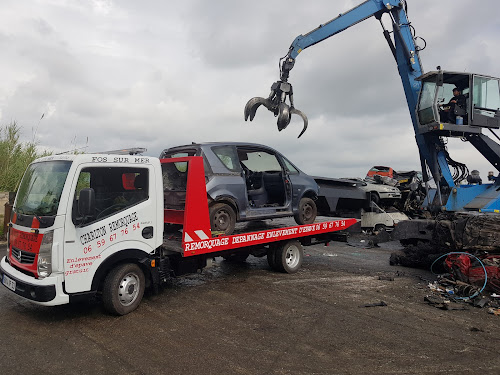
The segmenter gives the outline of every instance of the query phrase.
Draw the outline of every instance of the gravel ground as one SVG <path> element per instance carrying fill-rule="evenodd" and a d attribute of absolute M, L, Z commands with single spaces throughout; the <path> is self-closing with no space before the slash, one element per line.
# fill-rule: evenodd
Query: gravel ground
<path fill-rule="evenodd" d="M 463 305 L 467 310 L 441 310 L 424 303 L 424 296 L 430 293 L 427 284 L 434 276 L 427 271 L 389 266 L 389 253 L 398 247 L 393 243 L 367 249 L 361 238 L 353 238 L 350 244 L 332 243 L 328 246 L 313 246 L 306 248 L 303 266 L 299 272 L 291 275 L 271 272 L 265 258 L 249 258 L 245 264 L 233 264 L 218 258 L 214 266 L 202 273 L 174 280 L 158 294 L 146 296 L 138 310 L 124 317 L 108 316 L 98 302 L 45 308 L 34 305 L 12 294 L 5 287 L 0 287 L 0 374 L 70 373 L 75 374 L 298 374 L 500 374 L 500 317 L 488 314 L 486 310 Z M 386 306 L 364 307 L 383 301 Z"/>

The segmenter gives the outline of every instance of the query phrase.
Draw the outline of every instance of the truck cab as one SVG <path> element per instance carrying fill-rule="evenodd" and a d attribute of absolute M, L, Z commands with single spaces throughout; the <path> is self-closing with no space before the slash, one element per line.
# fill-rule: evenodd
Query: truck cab
<path fill-rule="evenodd" d="M 24 297 L 43 304 L 50 301 L 50 305 L 66 303 L 71 299 L 99 289 L 100 276 L 108 272 L 108 266 L 120 260 L 145 258 L 162 244 L 163 211 L 161 202 L 157 202 L 157 192 L 162 190 L 161 179 L 153 177 L 162 175 L 159 159 L 133 155 L 98 154 L 94 155 L 60 155 L 41 158 L 29 166 L 21 182 L 14 205 L 8 232 L 9 246 L 7 256 L 2 259 L 0 270 L 3 284 Z M 129 287 L 135 291 L 133 284 L 139 280 L 129 280 Z"/>

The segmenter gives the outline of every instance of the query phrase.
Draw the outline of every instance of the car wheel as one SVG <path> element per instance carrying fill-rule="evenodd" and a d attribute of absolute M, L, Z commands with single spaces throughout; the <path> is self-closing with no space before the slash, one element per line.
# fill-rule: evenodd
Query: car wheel
<path fill-rule="evenodd" d="M 216 203 L 210 207 L 210 222 L 212 231 L 222 232 L 226 235 L 232 234 L 234 230 L 236 222 L 236 215 L 233 209 L 228 205 L 224 203 Z"/>
<path fill-rule="evenodd" d="M 370 192 L 370 200 L 376 204 L 379 205 L 380 203 L 380 197 L 378 193 L 376 192 Z"/>
<path fill-rule="evenodd" d="M 310 198 L 305 198 L 305 197 L 300 200 L 297 214 L 294 216 L 296 223 L 300 225 L 313 223 L 316 217 L 317 213 L 317 207 L 314 201 Z"/>
<path fill-rule="evenodd" d="M 106 277 L 104 284 L 102 297 L 104 306 L 107 311 L 116 315 L 125 315 L 136 309 L 139 305 L 143 296 L 145 288 L 145 277 L 143 272 L 137 264 L 129 263 L 119 265 L 112 270 Z"/>

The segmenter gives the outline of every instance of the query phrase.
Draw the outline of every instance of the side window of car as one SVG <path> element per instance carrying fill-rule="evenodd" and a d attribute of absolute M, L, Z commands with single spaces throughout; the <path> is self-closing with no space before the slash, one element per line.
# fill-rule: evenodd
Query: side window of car
<path fill-rule="evenodd" d="M 211 149 L 219 159 L 230 171 L 237 172 L 241 170 L 235 148 L 231 146 L 216 146 Z"/>
<path fill-rule="evenodd" d="M 177 158 L 190 156 L 194 156 L 196 152 L 194 150 L 192 151 L 185 151 L 164 155 L 164 158 Z M 175 167 L 178 171 L 183 173 L 187 171 L 187 162 L 176 162 L 178 163 L 174 163 Z"/>
<path fill-rule="evenodd" d="M 284 157 L 282 157 L 284 163 L 287 170 L 289 174 L 296 174 L 300 173 L 298 171 L 291 162 Z"/>
<path fill-rule="evenodd" d="M 269 172 L 274 171 L 282 171 L 282 168 L 276 156 L 275 155 L 262 150 L 250 150 L 245 152 L 242 150 L 238 150 L 240 157 L 241 162 L 243 163 L 245 167 L 254 172 L 261 172 L 265 171 Z"/>
<path fill-rule="evenodd" d="M 89 224 L 128 208 L 148 199 L 149 198 L 148 173 L 148 168 L 141 168 L 91 167 L 93 168 L 83 168 L 79 175 L 75 192 L 72 217 L 75 224 L 80 220 L 78 212 L 78 200 L 82 189 L 87 188 L 92 188 L 95 193 L 95 213 L 93 217 L 86 218 L 85 225 Z"/>

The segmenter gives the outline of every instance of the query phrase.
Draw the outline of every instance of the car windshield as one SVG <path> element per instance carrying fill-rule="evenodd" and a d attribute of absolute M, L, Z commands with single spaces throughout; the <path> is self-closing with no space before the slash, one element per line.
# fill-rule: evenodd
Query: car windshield
<path fill-rule="evenodd" d="M 18 191 L 16 203 L 14 209 L 16 213 L 26 215 L 56 216 L 62 191 L 71 165 L 71 161 L 50 161 L 31 164 L 26 171 L 22 180 Z"/>

